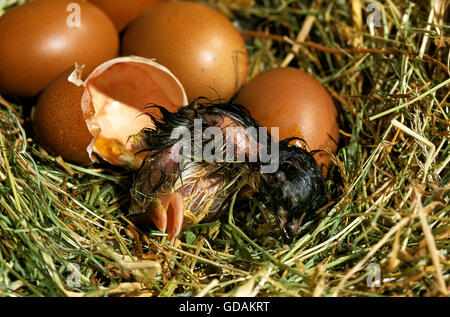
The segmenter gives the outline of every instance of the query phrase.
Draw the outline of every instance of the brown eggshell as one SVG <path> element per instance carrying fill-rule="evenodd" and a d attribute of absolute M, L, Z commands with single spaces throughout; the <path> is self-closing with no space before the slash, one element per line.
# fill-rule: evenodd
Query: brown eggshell
<path fill-rule="evenodd" d="M 36 0 L 11 8 L 0 19 L 0 92 L 21 97 L 31 97 L 37 94 L 62 72 L 76 63 L 86 65 L 86 72 L 90 72 L 101 63 L 117 56 L 119 41 L 117 32 L 111 20 L 98 8 L 92 4 L 84 1 L 66 0 Z M 75 16 L 78 12 L 81 19 L 77 20 Z M 78 5 L 79 10 L 74 8 Z"/>
<path fill-rule="evenodd" d="M 68 76 L 72 73 L 73 68 L 71 68 L 57 77 L 41 94 L 32 115 L 33 129 L 36 140 L 53 155 L 59 155 L 71 162 L 82 164 L 89 164 L 91 160 L 86 150 L 92 138 L 92 136 L 87 127 L 80 105 L 81 98 L 84 92 L 84 88 L 75 85 L 67 80 Z"/>
<path fill-rule="evenodd" d="M 152 120 L 145 113 L 159 115 L 159 110 L 147 107 L 153 103 L 164 107 L 170 111 L 174 111 L 188 102 L 183 88 L 179 82 L 167 68 L 147 59 L 136 57 L 121 57 L 106 62 L 98 66 L 83 82 L 81 69 L 77 67 L 72 72 L 66 71 L 54 80 L 50 86 L 46 88 L 40 96 L 32 116 L 32 122 L 37 141 L 52 154 L 61 156 L 68 161 L 81 164 L 88 164 L 96 161 L 97 156 L 111 164 L 139 168 L 145 154 L 135 155 L 141 148 L 142 144 L 133 142 L 131 137 L 146 127 L 153 128 Z"/>
<path fill-rule="evenodd" d="M 120 31 L 124 29 L 128 24 L 136 18 L 143 12 L 152 5 L 163 1 L 165 0 L 132 0 L 134 1 L 126 0 L 88 0 L 97 6 L 105 12 L 115 24 L 117 30 Z"/>
<path fill-rule="evenodd" d="M 279 127 L 279 136 L 280 140 L 292 137 L 300 137 L 306 141 L 308 150 L 323 150 L 328 149 L 335 153 L 337 149 L 337 143 L 339 139 L 339 133 L 337 121 L 337 113 L 331 97 L 325 89 L 317 80 L 306 73 L 294 68 L 276 68 L 262 72 L 248 82 L 237 95 L 236 102 L 248 108 L 254 118 L 262 125 L 267 127 L 270 132 L 270 127 Z M 319 152 L 314 156 L 326 176 L 330 161 L 329 155 L 325 152 Z"/>
<path fill-rule="evenodd" d="M 179 2 L 165 2 L 154 5 L 129 25 L 125 31 L 122 41 L 122 54 L 143 56 L 149 58 L 155 58 L 157 62 L 162 64 L 169 68 L 182 83 L 186 91 L 189 101 L 201 96 L 215 100 L 220 98 L 224 100 L 231 98 L 244 82 L 248 74 L 248 57 L 244 42 L 239 32 L 227 18 L 218 11 L 203 4 L 181 1 Z"/>

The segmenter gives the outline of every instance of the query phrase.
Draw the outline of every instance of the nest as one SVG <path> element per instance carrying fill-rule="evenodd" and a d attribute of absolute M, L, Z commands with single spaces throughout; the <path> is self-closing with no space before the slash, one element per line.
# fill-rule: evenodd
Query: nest
<path fill-rule="evenodd" d="M 230 208 L 227 221 L 197 225 L 183 234 L 172 247 L 164 235 L 156 230 L 141 232 L 127 220 L 131 177 L 128 171 L 103 165 L 86 168 L 64 162 L 61 158 L 50 156 L 33 141 L 29 126 L 29 106 L 19 101 L 0 99 L 0 293 L 5 296 L 351 296 L 440 296 L 448 294 L 449 263 L 449 149 L 449 28 L 442 23 L 448 15 L 448 4 L 439 0 L 417 3 L 396 0 L 383 3 L 359 0 L 330 2 L 315 0 L 305 3 L 297 1 L 217 0 L 208 2 L 228 15 L 243 31 L 249 49 L 251 78 L 262 70 L 280 66 L 292 66 L 306 71 L 319 80 L 333 97 L 339 113 L 341 140 L 328 176 L 327 185 L 330 200 L 314 223 L 304 227 L 296 241 L 290 246 L 284 246 L 274 219 L 254 202 L 246 209 Z M 380 20 L 370 20 L 372 12 L 368 4 L 377 5 Z M 11 0 L 1 5 L 9 7 L 24 2 Z"/>

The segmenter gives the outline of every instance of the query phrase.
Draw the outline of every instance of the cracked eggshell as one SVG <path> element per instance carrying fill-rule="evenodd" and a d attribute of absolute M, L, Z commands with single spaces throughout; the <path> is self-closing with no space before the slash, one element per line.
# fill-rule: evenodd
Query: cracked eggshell
<path fill-rule="evenodd" d="M 42 93 L 32 114 L 33 129 L 38 142 L 52 154 L 61 156 L 68 161 L 81 164 L 88 164 L 96 161 L 98 157 L 114 165 L 126 166 L 134 169 L 140 166 L 145 153 L 135 155 L 141 148 L 129 138 L 147 127 L 153 127 L 151 119 L 143 113 L 160 114 L 157 109 L 147 108 L 151 104 L 156 104 L 164 107 L 171 112 L 188 103 L 186 95 L 179 81 L 167 68 L 149 59 L 131 56 L 116 58 L 106 62 L 96 68 L 86 79 L 82 81 L 82 69 L 78 67 L 65 72 L 55 79 Z"/>

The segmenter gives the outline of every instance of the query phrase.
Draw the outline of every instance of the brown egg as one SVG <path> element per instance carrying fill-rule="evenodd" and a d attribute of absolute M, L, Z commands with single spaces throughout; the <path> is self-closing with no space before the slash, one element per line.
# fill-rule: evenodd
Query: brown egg
<path fill-rule="evenodd" d="M 337 121 L 337 113 L 331 97 L 322 85 L 315 79 L 306 73 L 297 69 L 289 68 L 276 68 L 262 72 L 248 82 L 237 95 L 236 102 L 248 108 L 254 118 L 262 125 L 267 127 L 270 132 L 270 127 L 279 127 L 279 136 L 280 140 L 292 137 L 300 137 L 306 141 L 308 150 L 323 150 L 328 149 L 335 153 L 337 149 L 337 143 L 339 139 L 339 133 Z M 314 156 L 326 176 L 330 161 L 329 155 L 325 152 L 319 152 Z"/>
<path fill-rule="evenodd" d="M 118 31 L 122 30 L 132 21 L 136 18 L 143 12 L 152 5 L 161 2 L 165 0 L 135 0 L 131 1 L 127 0 L 88 0 L 103 10 L 111 19 L 114 23 Z"/>
<path fill-rule="evenodd" d="M 239 32 L 227 18 L 218 11 L 202 4 L 182 1 L 180 2 L 165 2 L 154 5 L 129 25 L 125 31 L 122 41 L 122 54 L 129 55 L 135 55 L 152 58 L 169 68 L 182 83 L 186 91 L 189 101 L 201 96 L 213 99 L 221 98 L 222 100 L 231 98 L 244 82 L 248 73 L 248 57 L 244 42 Z"/>
<path fill-rule="evenodd" d="M 87 151 L 81 149 L 87 149 L 92 137 L 87 127 L 80 105 L 80 101 L 84 91 L 84 87 L 77 86 L 67 80 L 73 69 L 71 68 L 60 75 L 43 91 L 38 100 L 37 105 L 32 114 L 33 120 L 33 131 L 38 142 L 52 154 L 60 155 L 69 161 L 81 164 L 86 164 L 91 162 Z"/>
<path fill-rule="evenodd" d="M 86 65 L 86 71 L 90 72 L 101 63 L 117 56 L 119 41 L 117 32 L 111 20 L 98 8 L 92 4 L 84 1 L 64 0 L 35 0 L 13 8 L 7 11 L 0 19 L 0 92 L 21 97 L 31 97 L 37 94 L 62 72 L 70 67 L 75 63 Z"/>
<path fill-rule="evenodd" d="M 53 155 L 60 155 L 67 161 L 82 164 L 89 164 L 96 160 L 96 156 L 114 165 L 123 165 L 133 168 L 140 166 L 145 153 L 136 156 L 135 153 L 142 149 L 142 144 L 134 142 L 129 137 L 139 132 L 145 127 L 153 127 L 150 118 L 142 113 L 160 114 L 156 108 L 148 109 L 149 104 L 153 103 L 163 106 L 171 112 L 188 103 L 183 87 L 168 69 L 150 60 L 137 57 L 121 57 L 106 62 L 97 67 L 83 82 L 80 68 L 67 70 L 56 78 L 42 93 L 32 114 L 33 129 L 37 141 Z"/>

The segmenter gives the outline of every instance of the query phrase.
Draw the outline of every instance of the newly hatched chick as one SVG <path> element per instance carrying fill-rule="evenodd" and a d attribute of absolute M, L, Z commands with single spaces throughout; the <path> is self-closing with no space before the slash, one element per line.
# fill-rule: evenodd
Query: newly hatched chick
<path fill-rule="evenodd" d="M 131 220 L 142 228 L 146 228 L 153 222 L 157 228 L 163 232 L 167 230 L 169 241 L 173 242 L 176 236 L 182 231 L 199 222 L 208 222 L 216 219 L 228 209 L 232 196 L 244 188 L 252 195 L 274 213 L 279 223 L 282 234 L 286 242 L 290 242 L 299 229 L 301 220 L 311 215 L 325 203 L 325 184 L 320 170 L 311 154 L 301 148 L 289 145 L 289 140 L 279 142 L 263 129 L 264 133 L 249 133 L 249 131 L 261 131 L 260 126 L 243 106 L 230 104 L 201 105 L 195 101 L 173 113 L 159 106 L 161 116 L 160 121 L 151 115 L 155 125 L 155 129 L 144 129 L 136 138 L 142 147 L 149 152 L 135 178 L 131 192 L 132 198 L 130 210 Z M 261 156 L 253 155 L 255 151 L 259 154 L 271 151 L 276 153 L 276 169 L 270 172 L 264 171 Z M 224 141 L 214 138 L 214 142 L 205 143 L 204 135 L 214 136 L 211 131 L 218 131 L 215 136 L 226 136 Z M 206 157 L 205 150 L 211 144 L 215 145 Z"/>
<path fill-rule="evenodd" d="M 144 129 L 137 137 L 142 148 L 148 149 L 149 153 L 136 175 L 131 192 L 132 200 L 130 210 L 131 220 L 145 229 L 153 222 L 160 231 L 167 231 L 169 241 L 173 242 L 176 236 L 183 230 L 201 221 L 206 222 L 215 220 L 228 208 L 232 194 L 238 192 L 242 187 L 254 183 L 254 174 L 249 172 L 250 167 L 243 162 L 235 159 L 239 156 L 246 156 L 250 137 L 245 134 L 245 128 L 257 125 L 244 108 L 232 104 L 207 107 L 194 103 L 172 113 L 160 106 L 161 120 L 151 116 L 155 124 L 155 129 Z M 203 157 L 205 144 L 202 138 L 208 128 L 221 129 L 219 134 L 227 137 L 222 145 L 214 148 L 210 157 Z M 227 140 L 231 140 L 234 145 L 232 149 L 233 157 L 227 160 L 225 151 Z M 194 142 L 199 134 L 201 142 Z M 196 126 L 199 119 L 202 126 Z M 227 134 L 226 129 L 233 132 Z"/>

